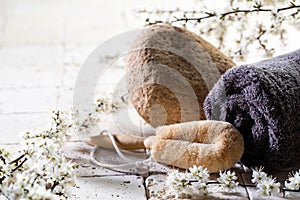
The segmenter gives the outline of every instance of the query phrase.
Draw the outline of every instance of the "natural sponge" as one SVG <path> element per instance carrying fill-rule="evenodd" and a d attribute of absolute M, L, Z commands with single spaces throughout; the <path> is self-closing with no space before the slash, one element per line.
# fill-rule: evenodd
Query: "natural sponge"
<path fill-rule="evenodd" d="M 149 136 L 144 142 L 146 148 L 151 150 L 152 157 L 155 161 L 181 168 L 187 169 L 193 165 L 202 166 L 212 173 L 222 170 L 226 170 L 233 166 L 242 156 L 244 148 L 243 136 L 234 126 L 227 122 L 207 120 L 198 121 L 182 123 L 159 127 L 156 131 L 156 136 Z"/>
<path fill-rule="evenodd" d="M 151 156 L 154 161 L 173 166 L 185 169 L 187 169 L 195 165 L 207 168 L 210 173 L 220 172 L 218 170 L 226 170 L 232 167 L 236 162 L 240 160 L 244 150 L 244 142 L 242 134 L 232 125 L 226 122 L 209 120 L 202 120 L 164 126 L 159 127 L 155 129 L 155 136 L 146 137 L 135 136 L 127 134 L 113 134 L 108 131 L 104 131 L 98 135 L 92 136 L 87 142 L 88 144 L 98 146 L 98 148 L 118 149 L 119 148 L 125 150 L 147 149 L 151 150 Z M 119 147 L 117 148 L 112 144 L 115 144 Z"/>
<path fill-rule="evenodd" d="M 138 35 L 135 42 L 127 56 L 126 70 L 127 74 L 127 82 L 130 100 L 137 111 L 144 119 L 148 123 L 155 127 L 183 122 L 205 119 L 203 108 L 203 103 L 209 91 L 218 80 L 221 74 L 235 65 L 230 58 L 227 57 L 216 48 L 195 34 L 184 29 L 168 25 L 154 25 L 142 30 Z"/>

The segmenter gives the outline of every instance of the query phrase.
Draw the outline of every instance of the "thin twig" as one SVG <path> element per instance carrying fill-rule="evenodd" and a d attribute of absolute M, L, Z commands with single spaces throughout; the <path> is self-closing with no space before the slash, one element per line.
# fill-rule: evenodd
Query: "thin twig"
<path fill-rule="evenodd" d="M 29 159 L 25 158 L 17 167 L 12 170 L 12 172 L 14 172 L 21 167 L 22 167 L 22 165 Z"/>
<path fill-rule="evenodd" d="M 2 156 L 0 156 L 0 160 L 2 160 L 5 165 L 6 163 L 6 161 L 4 157 Z"/>
<path fill-rule="evenodd" d="M 265 50 L 267 50 L 266 45 L 262 42 L 261 38 L 266 32 L 266 30 L 260 30 L 260 34 L 259 34 L 257 38 L 256 36 L 256 39 L 261 47 Z"/>
<path fill-rule="evenodd" d="M 10 164 L 16 163 L 23 158 L 26 154 L 23 154 L 17 158 L 9 163 Z"/>
<path fill-rule="evenodd" d="M 1 185 L 5 178 L 5 176 L 4 176 L 0 178 L 0 185 Z M 1 194 L 1 189 L 0 192 Z"/>
<path fill-rule="evenodd" d="M 221 19 L 222 19 L 227 16 L 230 15 L 238 13 L 246 13 L 244 14 L 255 12 L 272 12 L 273 10 L 274 9 L 257 8 L 253 9 L 248 9 L 234 10 L 219 14 L 215 13 L 205 12 L 206 16 L 200 17 L 189 17 L 175 18 L 176 19 L 169 22 L 172 23 L 183 21 L 187 22 L 188 21 L 195 21 L 200 22 L 205 19 L 216 17 L 218 17 Z M 284 11 L 297 8 L 299 9 L 300 7 L 300 5 L 291 4 L 293 5 L 281 8 L 278 8 L 277 11 L 278 13 Z M 159 23 L 162 23 L 162 21 L 156 21 L 152 22 L 148 21 L 148 24 L 151 25 Z"/>
<path fill-rule="evenodd" d="M 55 187 L 59 185 L 59 182 L 55 180 L 52 187 L 51 188 L 52 193 L 53 191 L 55 188 Z"/>

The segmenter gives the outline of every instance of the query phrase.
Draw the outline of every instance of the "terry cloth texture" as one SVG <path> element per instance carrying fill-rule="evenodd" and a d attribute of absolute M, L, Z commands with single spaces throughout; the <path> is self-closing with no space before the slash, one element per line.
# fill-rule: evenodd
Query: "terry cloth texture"
<path fill-rule="evenodd" d="M 228 71 L 222 76 L 208 95 L 204 104 L 204 109 L 207 119 L 226 121 L 232 124 L 243 134 L 245 147 L 243 155 L 241 159 L 242 163 L 248 166 L 264 166 L 266 170 L 272 171 L 276 170 L 296 168 L 300 166 L 300 48 L 299 50 L 277 57 L 252 64 L 248 64 L 235 67 Z"/>

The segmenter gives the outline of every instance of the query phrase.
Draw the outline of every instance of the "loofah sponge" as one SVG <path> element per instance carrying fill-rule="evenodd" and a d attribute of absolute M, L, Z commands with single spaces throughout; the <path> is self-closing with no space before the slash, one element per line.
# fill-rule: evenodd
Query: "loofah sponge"
<path fill-rule="evenodd" d="M 201 120 L 203 121 L 196 121 L 170 125 L 159 127 L 155 130 L 156 135 L 147 138 L 123 134 L 116 134 L 112 136 L 117 144 L 118 148 L 126 150 L 145 149 L 150 149 L 152 157 L 155 161 L 165 164 L 181 168 L 187 169 L 195 165 L 207 168 L 210 173 L 217 172 L 228 169 L 234 165 L 242 156 L 244 148 L 243 137 L 239 131 L 235 127 L 228 123 L 219 121 Z M 101 134 L 91 137 L 87 144 L 95 145 L 99 147 L 114 149 L 110 136 Z"/>

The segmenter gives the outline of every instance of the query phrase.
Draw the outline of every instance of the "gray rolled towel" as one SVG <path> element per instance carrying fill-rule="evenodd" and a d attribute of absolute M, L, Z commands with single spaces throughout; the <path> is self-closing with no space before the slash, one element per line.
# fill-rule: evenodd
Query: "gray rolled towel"
<path fill-rule="evenodd" d="M 245 149 L 241 161 L 245 165 L 250 167 L 257 166 L 264 166 L 268 171 L 296 168 L 300 166 L 300 48 L 299 50 L 277 57 L 252 64 L 248 64 L 235 67 L 225 73 L 215 85 L 206 98 L 204 105 L 204 109 L 207 119 L 226 121 L 232 124 L 243 134 L 245 145 Z"/>

